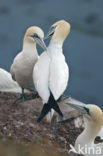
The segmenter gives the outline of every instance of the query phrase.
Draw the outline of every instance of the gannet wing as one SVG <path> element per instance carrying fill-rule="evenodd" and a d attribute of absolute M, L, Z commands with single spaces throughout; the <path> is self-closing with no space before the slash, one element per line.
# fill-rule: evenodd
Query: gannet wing
<path fill-rule="evenodd" d="M 21 61 L 22 63 L 22 52 L 21 52 L 18 54 L 17 55 L 14 59 L 10 69 L 10 74 L 11 72 L 12 79 L 16 81 L 15 76 L 15 71 L 17 70 L 17 66 L 20 65 Z"/>
<path fill-rule="evenodd" d="M 50 59 L 48 55 L 47 56 L 47 52 L 45 52 L 41 54 L 38 61 L 37 62 L 34 67 L 33 74 L 33 79 L 35 87 L 38 93 L 42 99 L 43 101 L 43 103 L 47 103 L 47 102 L 49 98 L 50 94 L 48 86 L 49 73 L 49 69 Z"/>
<path fill-rule="evenodd" d="M 69 73 L 69 69 L 65 61 L 65 59 L 61 58 L 62 59 L 58 58 L 60 56 L 53 58 L 51 62 L 50 69 L 50 74 L 49 87 L 56 101 L 61 95 L 62 95 L 66 88 L 68 83 Z"/>
<path fill-rule="evenodd" d="M 13 80 L 12 79 L 11 74 L 5 70 L 1 68 L 0 69 L 0 91 L 5 92 L 17 92 L 21 93 L 21 90 L 18 84 Z"/>

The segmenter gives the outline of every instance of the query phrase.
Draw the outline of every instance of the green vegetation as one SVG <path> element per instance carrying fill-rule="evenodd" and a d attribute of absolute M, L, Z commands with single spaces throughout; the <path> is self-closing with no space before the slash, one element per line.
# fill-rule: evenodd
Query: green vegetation
<path fill-rule="evenodd" d="M 60 152 L 57 152 L 56 146 L 54 147 L 51 146 L 47 144 L 46 140 L 45 140 L 41 138 L 37 140 L 36 141 L 35 143 L 23 144 L 22 142 L 18 143 L 18 144 L 11 140 L 8 140 L 4 139 L 0 140 L 0 156 L 60 156 L 62 155 L 58 153 Z"/>

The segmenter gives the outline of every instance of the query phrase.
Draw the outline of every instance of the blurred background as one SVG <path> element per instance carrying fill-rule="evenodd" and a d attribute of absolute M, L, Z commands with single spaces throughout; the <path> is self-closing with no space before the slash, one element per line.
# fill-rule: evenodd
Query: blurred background
<path fill-rule="evenodd" d="M 70 68 L 70 77 L 68 87 L 66 91 L 66 94 L 71 96 L 86 103 L 94 103 L 102 106 L 103 102 L 103 97 L 102 99 L 103 93 L 103 52 L 103 0 L 55 0 L 8 0 L 10 1 L 4 0 L 0 0 L 0 67 L 5 69 L 9 71 L 13 60 L 17 53 L 22 50 L 22 43 L 25 31 L 29 26 L 35 25 L 39 26 L 47 33 L 50 26 L 55 22 L 61 19 L 65 19 L 67 21 L 71 24 L 71 32 L 64 44 L 64 54 L 66 57 L 67 62 Z M 41 51 L 40 47 L 39 49 L 40 53 Z"/>

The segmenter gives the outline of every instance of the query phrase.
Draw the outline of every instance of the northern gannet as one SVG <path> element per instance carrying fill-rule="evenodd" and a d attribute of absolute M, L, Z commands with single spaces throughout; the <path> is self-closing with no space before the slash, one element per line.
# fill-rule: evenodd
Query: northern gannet
<path fill-rule="evenodd" d="M 47 51 L 44 51 L 39 58 L 38 62 L 35 64 L 33 72 L 33 76 L 34 84 L 38 93 L 42 99 L 44 105 L 38 120 L 39 123 L 47 113 L 47 120 L 50 124 L 54 111 L 54 110 L 59 113 L 60 116 L 63 116 L 62 112 L 60 110 L 58 104 L 57 106 L 57 101 L 61 95 L 62 95 L 66 88 L 68 83 L 69 73 L 68 65 L 67 64 L 64 57 L 62 48 L 64 40 L 65 40 L 68 35 L 70 31 L 70 24 L 62 19 L 51 26 L 50 30 L 48 33 L 46 38 L 52 36 L 50 43 L 47 49 Z"/>
<path fill-rule="evenodd" d="M 78 136 L 75 142 L 75 148 L 76 152 L 79 152 L 79 154 L 82 154 L 86 156 L 98 156 L 96 155 L 102 156 L 103 154 L 103 143 L 96 144 L 94 143 L 96 136 L 98 136 L 99 133 L 103 124 L 103 113 L 101 109 L 97 106 L 92 104 L 88 104 L 88 105 L 80 103 L 81 104 L 77 103 L 73 103 L 75 102 L 71 103 L 70 100 L 67 104 L 78 110 L 83 114 L 84 120 L 84 127 L 85 127 L 83 132 Z"/>
<path fill-rule="evenodd" d="M 21 89 L 19 85 L 18 86 L 17 82 L 12 79 L 11 74 L 2 68 L 0 68 L 0 91 L 3 92 L 14 92 L 21 93 Z"/>
<path fill-rule="evenodd" d="M 11 73 L 13 80 L 14 80 L 19 84 L 22 89 L 22 97 L 20 98 L 25 98 L 24 90 L 25 88 L 27 89 L 31 87 L 34 87 L 32 75 L 33 73 L 33 68 L 38 59 L 38 53 L 36 47 L 36 43 L 40 45 L 44 50 L 46 50 L 46 46 L 43 40 L 44 36 L 44 32 L 38 27 L 36 26 L 32 26 L 28 28 L 25 34 L 23 42 L 23 48 L 21 52 L 15 57 L 12 65 L 11 66 Z"/>

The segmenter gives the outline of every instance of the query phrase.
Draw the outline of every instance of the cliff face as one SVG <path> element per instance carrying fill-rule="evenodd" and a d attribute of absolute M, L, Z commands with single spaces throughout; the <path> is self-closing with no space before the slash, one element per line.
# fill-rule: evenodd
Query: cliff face
<path fill-rule="evenodd" d="M 81 131 L 81 129 L 77 128 L 75 128 L 73 123 L 71 119 L 68 120 L 70 121 L 56 122 L 56 120 L 57 114 L 55 113 L 53 120 L 51 125 L 48 125 L 45 120 L 45 119 L 39 124 L 37 124 L 37 119 L 39 115 L 42 108 L 42 104 L 40 98 L 24 102 L 25 103 L 14 104 L 14 102 L 19 95 L 20 94 L 8 93 L 0 93 L 0 131 L 1 143 L 9 140 L 13 140 L 10 142 L 14 142 L 17 144 L 28 144 L 34 147 L 33 150 L 31 147 L 31 151 L 35 151 L 35 145 L 38 152 L 39 149 L 39 152 L 43 154 L 42 151 L 43 150 L 45 154 L 57 156 L 57 154 L 61 155 L 68 155 L 69 147 L 69 143 L 74 144 L 76 137 Z M 64 108 L 64 112 L 68 113 L 67 106 L 62 107 L 64 102 L 60 103 L 62 111 Z M 68 115 L 69 114 L 66 114 L 66 119 Z M 25 152 L 25 148 L 24 146 L 24 150 Z M 29 156 L 30 154 L 30 150 L 29 152 Z"/>
<path fill-rule="evenodd" d="M 76 128 L 74 124 L 74 117 L 76 117 L 80 115 L 80 113 L 70 108 L 66 105 L 65 104 L 69 99 L 63 100 L 65 101 L 60 102 L 60 106 L 64 114 L 65 118 L 60 122 L 55 122 L 59 119 L 57 119 L 57 114 L 54 115 L 53 120 L 51 125 L 48 125 L 45 120 L 45 119 L 39 124 L 37 124 L 37 119 L 39 115 L 42 108 L 41 98 L 36 98 L 36 99 L 24 102 L 25 103 L 14 104 L 14 102 L 19 95 L 20 94 L 8 93 L 0 93 L 0 148 L 1 146 L 4 153 L 5 151 L 5 146 L 7 149 L 9 148 L 10 155 L 12 156 L 13 150 L 17 155 L 15 156 L 21 156 L 22 151 L 23 152 L 25 156 L 26 156 L 27 153 L 29 156 L 33 156 L 37 154 L 41 156 L 41 154 L 46 156 L 67 156 L 70 148 L 70 144 L 74 145 L 75 140 L 80 133 L 84 129 L 80 128 Z M 74 156 L 76 154 L 71 153 L 70 156 Z M 20 153 L 18 155 L 18 149 Z M 8 144 L 8 148 L 7 148 L 7 144 Z M 5 155 L 7 154 L 3 154 L 3 156 Z M 0 155 L 1 156 L 1 152 Z"/>

